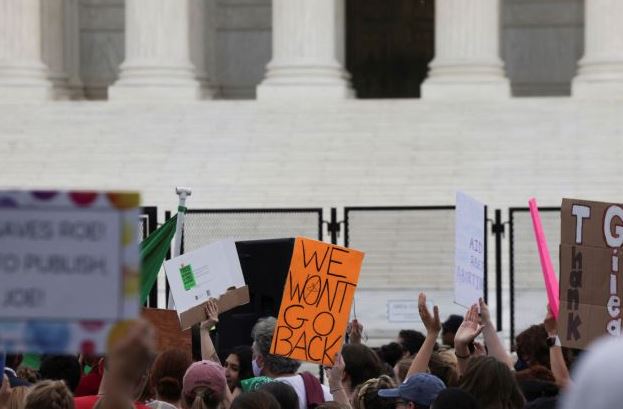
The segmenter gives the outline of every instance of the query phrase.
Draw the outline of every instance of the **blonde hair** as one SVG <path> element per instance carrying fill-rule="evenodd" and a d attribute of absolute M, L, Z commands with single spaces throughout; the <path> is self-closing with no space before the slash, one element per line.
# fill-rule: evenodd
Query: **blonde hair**
<path fill-rule="evenodd" d="M 6 404 L 6 409 L 24 409 L 25 405 L 26 398 L 29 392 L 29 387 L 25 386 L 19 386 L 12 389 Z"/>
<path fill-rule="evenodd" d="M 63 381 L 53 381 L 47 380 L 36 384 L 31 388 L 26 398 L 24 409 L 75 409 L 73 397 L 71 393 Z"/>
<path fill-rule="evenodd" d="M 396 387 L 396 384 L 393 379 L 386 375 L 379 376 L 381 377 L 369 379 L 357 387 L 353 395 L 352 406 L 355 409 L 393 409 L 396 403 L 396 399 L 390 399 L 378 397 L 378 391 L 382 389 L 391 389 Z"/>

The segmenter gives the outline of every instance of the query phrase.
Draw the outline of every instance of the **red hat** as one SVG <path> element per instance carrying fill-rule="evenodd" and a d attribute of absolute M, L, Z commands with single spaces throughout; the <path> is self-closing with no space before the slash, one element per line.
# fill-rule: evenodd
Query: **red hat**
<path fill-rule="evenodd" d="M 225 375 L 225 369 L 216 362 L 204 360 L 192 364 L 187 370 L 183 378 L 183 393 L 186 397 L 193 398 L 195 389 L 200 388 L 206 388 L 211 390 L 216 396 L 223 397 L 227 383 Z"/>

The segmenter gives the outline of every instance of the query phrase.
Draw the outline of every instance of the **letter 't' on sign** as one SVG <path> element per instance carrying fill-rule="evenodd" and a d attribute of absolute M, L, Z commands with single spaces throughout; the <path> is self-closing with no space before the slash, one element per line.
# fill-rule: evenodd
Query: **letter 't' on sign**
<path fill-rule="evenodd" d="M 583 220 L 590 217 L 590 207 L 581 205 L 572 205 L 572 213 L 576 218 L 576 239 L 575 237 L 576 244 L 582 244 Z"/>

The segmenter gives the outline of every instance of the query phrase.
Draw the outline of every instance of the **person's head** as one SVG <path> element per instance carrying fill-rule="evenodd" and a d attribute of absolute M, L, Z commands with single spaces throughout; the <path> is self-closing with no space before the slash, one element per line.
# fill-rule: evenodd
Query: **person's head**
<path fill-rule="evenodd" d="M 474 397 L 462 389 L 456 388 L 447 388 L 439 393 L 436 399 L 432 404 L 431 409 L 480 409 L 480 406 Z"/>
<path fill-rule="evenodd" d="M 269 352 L 271 347 L 273 334 L 276 326 L 276 319 L 273 317 L 261 318 L 255 325 L 252 331 L 253 345 L 252 347 L 254 367 L 253 371 L 255 376 L 262 375 L 272 377 L 278 377 L 284 375 L 295 374 L 301 364 L 300 362 L 289 358 L 273 355 Z"/>
<path fill-rule="evenodd" d="M 169 349 L 158 354 L 152 366 L 150 377 L 150 386 L 156 394 L 156 399 L 171 403 L 176 403 L 180 401 L 182 394 L 183 380 L 184 376 L 192 361 L 188 353 L 177 349 Z"/>
<path fill-rule="evenodd" d="M 81 378 L 82 372 L 80 364 L 76 356 L 70 355 L 56 355 L 52 356 L 45 356 L 42 360 L 39 371 L 42 379 L 55 380 L 63 380 L 72 393 L 76 390 Z"/>
<path fill-rule="evenodd" d="M 272 395 L 265 391 L 259 390 L 243 393 L 236 398 L 235 398 L 230 407 L 230 409 L 281 409 L 278 401 Z"/>
<path fill-rule="evenodd" d="M 479 403 L 483 409 L 522 409 L 525 403 L 525 400 L 521 393 L 518 385 L 510 369 L 504 364 L 492 357 L 475 357 L 468 360 L 466 369 L 461 379 L 461 388 L 472 395 Z"/>
<path fill-rule="evenodd" d="M 463 317 L 459 315 L 450 315 L 442 325 L 442 343 L 447 346 L 454 347 L 454 337 L 459 328 L 463 321 Z"/>
<path fill-rule="evenodd" d="M 225 373 L 229 388 L 232 390 L 236 387 L 240 387 L 240 381 L 253 377 L 252 364 L 252 348 L 246 345 L 242 345 L 234 348 L 227 357 L 224 365 L 225 369 Z"/>
<path fill-rule="evenodd" d="M 58 381 L 46 380 L 38 383 L 32 387 L 27 395 L 24 409 L 74 409 L 74 401 L 71 393 L 63 381 Z"/>
<path fill-rule="evenodd" d="M 299 401 L 297 393 L 291 385 L 283 382 L 273 382 L 262 385 L 258 390 L 264 391 L 272 395 L 278 402 L 281 408 L 282 409 L 299 409 Z"/>
<path fill-rule="evenodd" d="M 227 385 L 223 367 L 215 362 L 203 360 L 192 364 L 187 370 L 183 378 L 182 401 L 186 409 L 216 409 L 222 401 L 226 391 Z"/>
<path fill-rule="evenodd" d="M 519 387 L 527 402 L 531 402 L 544 397 L 553 397 L 557 396 L 559 392 L 559 388 L 555 383 L 536 379 L 527 379 L 523 380 L 518 380 Z"/>
<path fill-rule="evenodd" d="M 6 354 L 5 361 L 5 366 L 14 370 L 17 370 L 18 368 L 21 364 L 23 360 L 23 355 L 21 354 Z"/>
<path fill-rule="evenodd" d="M 543 324 L 531 326 L 516 337 L 516 349 L 519 360 L 529 367 L 536 365 L 542 365 L 548 368 L 550 367 L 549 351 L 549 347 L 547 344 L 548 335 Z"/>
<path fill-rule="evenodd" d="M 378 351 L 379 358 L 384 362 L 388 364 L 389 366 L 394 367 L 399 360 L 403 358 L 403 350 L 401 345 L 396 342 L 392 342 L 386 345 L 382 345 Z"/>
<path fill-rule="evenodd" d="M 430 373 L 440 378 L 447 387 L 456 387 L 459 383 L 459 374 L 456 365 L 454 361 L 447 352 L 433 352 L 429 361 L 429 365 Z"/>
<path fill-rule="evenodd" d="M 357 387 L 352 398 L 352 403 L 353 409 L 394 409 L 398 398 L 384 398 L 379 396 L 378 391 L 384 389 L 391 389 L 396 387 L 396 383 L 388 376 L 382 375 L 381 377 L 369 379 Z"/>
<path fill-rule="evenodd" d="M 6 403 L 6 409 L 24 409 L 26 401 L 26 398 L 31 388 L 24 386 L 19 386 L 12 388 L 10 395 Z"/>
<path fill-rule="evenodd" d="M 398 338 L 398 342 L 402 347 L 405 356 L 414 356 L 420 349 L 425 340 L 425 336 L 421 332 L 413 330 L 400 330 Z"/>
<path fill-rule="evenodd" d="M 445 390 L 445 386 L 441 380 L 435 376 L 427 373 L 417 373 L 409 378 L 397 388 L 380 390 L 378 393 L 379 396 L 389 398 L 398 398 L 405 402 L 407 409 L 426 409 L 430 407 L 441 391 Z"/>
<path fill-rule="evenodd" d="M 364 382 L 369 379 L 376 378 L 383 374 L 384 370 L 382 363 L 377 354 L 372 350 L 366 346 L 361 344 L 345 344 L 342 349 L 342 355 L 345 365 L 343 383 L 352 390 Z"/>
<path fill-rule="evenodd" d="M 397 362 L 394 368 L 394 373 L 395 379 L 398 383 L 402 383 L 406 378 L 408 372 L 413 361 L 413 358 L 409 357 L 410 358 L 404 358 Z"/>
<path fill-rule="evenodd" d="M 600 340 L 591 344 L 577 362 L 572 372 L 573 384 L 561 395 L 561 409 L 578 409 L 582 408 L 599 409 L 606 409 L 619 408 L 623 399 L 623 389 L 620 384 L 623 377 L 623 338 L 607 336 Z"/>
<path fill-rule="evenodd" d="M 36 369 L 24 366 L 20 366 L 16 371 L 17 377 L 32 384 L 33 384 L 41 380 L 41 377 L 39 373 Z"/>
<path fill-rule="evenodd" d="M 347 405 L 343 403 L 341 403 L 334 401 L 329 401 L 321 404 L 316 407 L 316 409 L 350 409 L 350 406 Z"/>

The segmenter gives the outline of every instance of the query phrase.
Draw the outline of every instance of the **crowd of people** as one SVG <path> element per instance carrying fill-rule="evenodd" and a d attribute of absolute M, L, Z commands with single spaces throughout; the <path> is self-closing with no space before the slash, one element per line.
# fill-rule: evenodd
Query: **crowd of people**
<path fill-rule="evenodd" d="M 367 347 L 362 339 L 363 325 L 355 320 L 347 327 L 346 342 L 334 358 L 334 364 L 326 369 L 326 385 L 310 372 L 300 372 L 301 363 L 286 357 L 271 355 L 270 349 L 277 320 L 273 317 L 260 318 L 252 330 L 253 345 L 232 346 L 229 356 L 219 358 L 209 333 L 220 322 L 217 302 L 211 301 L 205 306 L 207 319 L 200 327 L 202 360 L 194 362 L 185 350 L 171 349 L 155 354 L 155 330 L 145 321 L 130 323 L 122 339 L 113 344 L 105 357 L 71 356 L 44 356 L 38 371 L 21 366 L 21 355 L 8 355 L 0 392 L 0 409 L 263 409 L 476 409 L 520 409 L 524 408 L 609 409 L 619 407 L 623 401 L 623 388 L 617 386 L 623 376 L 623 341 L 615 338 L 599 341 L 579 357 L 580 352 L 563 348 L 559 342 L 557 321 L 549 311 L 543 322 L 526 329 L 516 337 L 516 350 L 511 354 L 506 350 L 492 322 L 488 306 L 481 300 L 467 311 L 464 317 L 453 315 L 442 323 L 437 306 L 430 312 L 424 294 L 419 294 L 419 315 L 427 331 L 423 333 L 410 329 L 401 330 L 394 342 L 375 348 Z"/>

